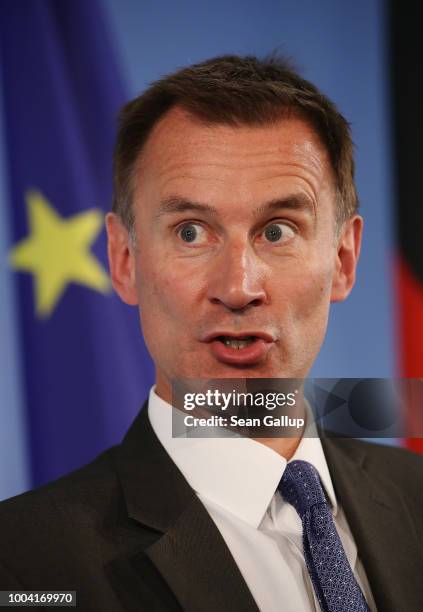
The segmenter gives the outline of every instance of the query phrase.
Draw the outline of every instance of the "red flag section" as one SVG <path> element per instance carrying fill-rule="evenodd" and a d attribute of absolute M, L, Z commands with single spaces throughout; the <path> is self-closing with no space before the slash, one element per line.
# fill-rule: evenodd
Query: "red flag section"
<path fill-rule="evenodd" d="M 390 1 L 391 51 L 391 67 L 390 74 L 392 89 L 395 163 L 396 173 L 396 212 L 398 233 L 397 260 L 395 267 L 398 312 L 397 319 L 399 362 L 399 375 L 408 378 L 423 378 L 423 250 L 422 246 L 423 224 L 423 207 L 421 201 L 421 182 L 423 162 L 423 150 L 421 146 L 423 139 L 423 123 L 421 119 L 421 110 L 423 106 L 423 82 L 421 78 L 421 66 L 423 58 L 423 47 L 421 43 L 421 29 L 418 4 L 405 0 L 404 4 Z M 423 453 L 423 438 L 413 438 L 406 441 L 407 447 Z M 409 408 L 407 417 L 410 423 L 420 418 L 420 401 L 413 403 L 414 411 Z M 421 434 L 421 427 L 412 427 L 411 431 L 415 436 Z"/>
<path fill-rule="evenodd" d="M 412 378 L 423 378 L 423 285 L 413 273 L 406 261 L 400 256 L 397 261 L 396 272 L 396 278 L 398 309 L 398 319 L 400 362 L 400 368 L 401 376 Z M 407 446 L 412 450 L 423 453 L 423 438 L 407 438 Z"/>

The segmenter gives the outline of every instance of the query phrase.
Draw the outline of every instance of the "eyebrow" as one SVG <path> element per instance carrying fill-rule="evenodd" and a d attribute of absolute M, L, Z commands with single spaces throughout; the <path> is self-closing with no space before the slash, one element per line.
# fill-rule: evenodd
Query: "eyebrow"
<path fill-rule="evenodd" d="M 254 210 L 254 216 L 259 217 L 282 209 L 294 210 L 302 212 L 307 212 L 315 216 L 316 212 L 314 202 L 303 194 L 293 194 L 286 197 L 273 199 L 258 206 Z M 207 204 L 189 200 L 185 198 L 177 196 L 169 196 L 162 201 L 157 212 L 157 218 L 167 214 L 187 212 L 194 212 L 203 213 L 214 216 L 218 216 L 219 212 L 216 208 Z"/>
<path fill-rule="evenodd" d="M 186 212 L 190 212 L 188 211 L 207 213 L 213 215 L 217 215 L 218 213 L 217 209 L 209 205 L 193 201 L 177 196 L 170 196 L 163 200 L 160 204 L 157 214 L 158 217 L 168 214 Z"/>
<path fill-rule="evenodd" d="M 303 194 L 293 194 L 284 198 L 277 198 L 260 205 L 255 209 L 255 213 L 258 217 L 281 209 L 285 209 L 303 212 L 307 212 L 315 216 L 316 210 L 314 201 Z"/>

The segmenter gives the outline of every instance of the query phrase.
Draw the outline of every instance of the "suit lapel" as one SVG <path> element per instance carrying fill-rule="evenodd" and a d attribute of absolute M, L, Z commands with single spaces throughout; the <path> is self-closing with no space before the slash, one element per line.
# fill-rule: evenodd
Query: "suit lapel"
<path fill-rule="evenodd" d="M 257 607 L 226 545 L 211 519 L 199 500 L 195 498 L 165 535 L 156 543 L 147 550 L 147 554 L 175 593 L 183 609 L 189 611 L 215 612 L 216 610 L 232 612 L 238 610 L 257 612 Z"/>
<path fill-rule="evenodd" d="M 136 593 L 140 591 L 140 584 L 151 578 L 150 588 L 154 591 L 154 569 L 147 566 L 152 564 L 176 598 L 181 608 L 188 612 L 201 610 L 206 612 L 242 610 L 246 612 L 257 612 L 258 609 L 244 580 L 220 533 L 203 505 L 178 469 L 168 456 L 151 427 L 145 405 L 118 451 L 117 470 L 123 492 L 128 517 L 141 527 L 149 528 L 151 535 L 146 547 L 125 558 L 116 559 L 113 565 L 114 579 L 125 583 L 126 609 L 135 609 Z M 131 604 L 127 589 L 132 587 L 134 595 Z M 159 597 L 168 597 L 160 587 Z"/>
<path fill-rule="evenodd" d="M 321 438 L 328 462 L 336 493 L 340 500 L 358 548 L 358 553 L 363 562 L 378 609 L 384 612 L 413 612 L 421 609 L 422 577 L 423 569 L 421 547 L 410 512 L 393 481 L 382 477 L 372 466 L 370 454 L 365 445 L 350 440 L 338 438 Z"/>

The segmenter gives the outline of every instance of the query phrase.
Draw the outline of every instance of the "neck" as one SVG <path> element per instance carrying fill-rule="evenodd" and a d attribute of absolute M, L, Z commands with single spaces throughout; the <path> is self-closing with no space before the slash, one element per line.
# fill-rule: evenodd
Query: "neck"
<path fill-rule="evenodd" d="M 266 446 L 283 457 L 288 461 L 291 459 L 298 447 L 302 438 L 303 437 L 297 437 L 295 438 L 255 438 L 255 442 L 256 441 Z"/>
<path fill-rule="evenodd" d="M 307 405 L 304 396 L 304 391 L 301 387 L 295 406 L 290 410 L 290 414 L 282 413 L 294 420 L 296 424 L 300 423 L 300 427 L 294 424 L 287 426 L 283 424 L 276 424 L 275 435 L 272 437 L 253 438 L 258 442 L 265 445 L 289 461 L 296 451 L 303 437 L 307 424 L 307 422 L 310 417 L 307 410 Z M 285 434 L 280 436 L 276 435 L 278 431 Z M 275 414 L 275 420 L 282 415 Z"/>
<path fill-rule="evenodd" d="M 276 424 L 272 427 L 274 435 L 271 437 L 259 437 L 249 436 L 253 440 L 266 446 L 289 461 L 295 453 L 300 443 L 304 433 L 307 419 L 307 412 L 303 387 L 299 387 L 295 404 L 288 412 L 284 411 L 278 414 L 278 410 L 274 413 L 275 421 L 282 415 L 288 416 L 290 419 L 301 420 L 302 424 L 301 428 L 295 425 L 290 426 Z M 169 404 L 172 404 L 172 394 L 169 386 L 161 383 L 164 382 L 157 377 L 155 393 Z M 206 418 L 210 416 L 210 411 L 206 408 L 202 408 L 196 407 L 195 411 L 189 414 L 197 417 Z M 283 431 L 284 435 L 278 438 L 277 431 Z"/>

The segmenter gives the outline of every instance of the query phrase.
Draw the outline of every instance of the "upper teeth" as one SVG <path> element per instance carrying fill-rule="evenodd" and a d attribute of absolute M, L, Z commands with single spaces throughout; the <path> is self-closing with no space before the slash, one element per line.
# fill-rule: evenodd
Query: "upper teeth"
<path fill-rule="evenodd" d="M 230 346 L 233 348 L 239 349 L 244 347 L 250 344 L 254 340 L 252 337 L 242 338 L 238 338 L 238 339 L 227 337 L 223 337 L 223 341 L 226 346 Z"/>

